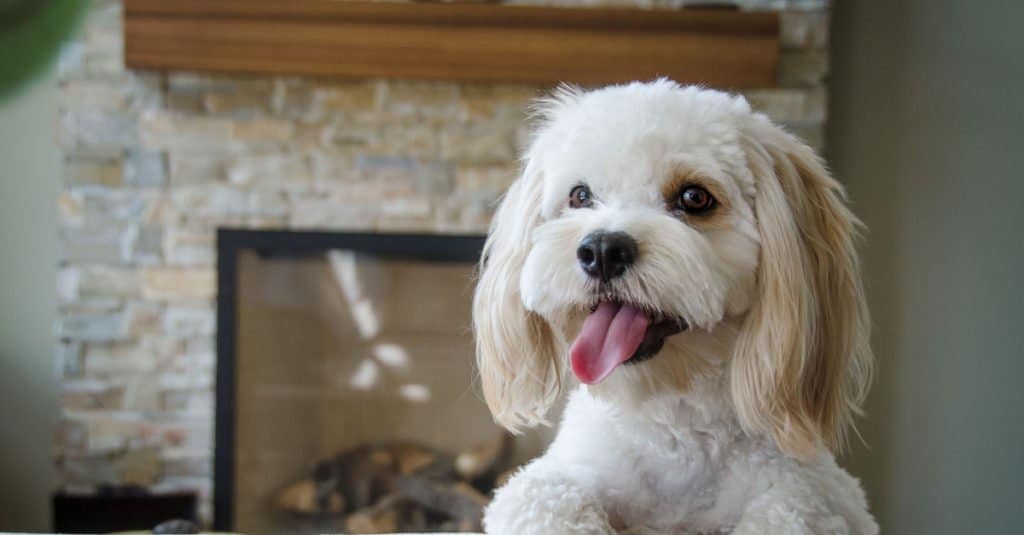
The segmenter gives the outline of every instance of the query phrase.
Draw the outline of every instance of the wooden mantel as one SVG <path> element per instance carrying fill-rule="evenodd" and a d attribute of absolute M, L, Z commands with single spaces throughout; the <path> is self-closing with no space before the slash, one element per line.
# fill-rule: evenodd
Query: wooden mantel
<path fill-rule="evenodd" d="M 721 9 L 643 10 L 634 9 L 521 7 L 496 4 L 357 2 L 329 0 L 125 0 L 125 63 L 133 68 L 317 75 L 357 78 L 376 77 L 501 82 L 602 84 L 665 76 L 681 81 L 734 89 L 776 86 L 779 52 L 779 25 L 776 13 Z"/>

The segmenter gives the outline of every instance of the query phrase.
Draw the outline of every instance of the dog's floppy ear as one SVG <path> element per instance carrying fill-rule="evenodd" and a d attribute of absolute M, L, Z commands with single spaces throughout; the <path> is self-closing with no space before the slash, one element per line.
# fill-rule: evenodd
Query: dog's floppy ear
<path fill-rule="evenodd" d="M 845 205 L 845 191 L 828 173 L 820 159 L 802 142 L 757 114 L 744 134 L 748 160 L 756 181 L 755 209 L 761 243 L 757 296 L 743 325 L 730 371 L 731 391 L 741 423 L 750 431 L 771 435 L 782 450 L 801 458 L 811 458 L 821 447 L 840 448 L 864 397 L 870 380 L 873 359 L 869 345 L 869 321 L 854 243 L 860 223 Z"/>
<path fill-rule="evenodd" d="M 520 278 L 531 244 L 531 231 L 539 224 L 542 189 L 542 174 L 535 162 L 528 161 L 521 177 L 515 181 L 505 195 L 493 219 L 480 264 L 480 272 L 473 303 L 473 314 L 477 361 L 485 399 L 496 421 L 512 431 L 544 422 L 545 413 L 561 392 L 562 365 L 559 357 L 564 345 L 544 319 L 524 307 L 520 291 Z"/>

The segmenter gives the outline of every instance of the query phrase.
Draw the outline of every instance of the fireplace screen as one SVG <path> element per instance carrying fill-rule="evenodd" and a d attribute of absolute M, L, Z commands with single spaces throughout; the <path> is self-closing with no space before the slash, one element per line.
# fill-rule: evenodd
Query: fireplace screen
<path fill-rule="evenodd" d="M 475 375 L 470 318 L 473 262 L 479 253 L 479 239 L 465 239 L 457 247 L 442 237 L 377 236 L 376 240 L 392 240 L 382 249 L 364 236 L 358 248 L 331 247 L 276 251 L 265 246 L 226 250 L 224 232 L 220 249 L 234 273 L 233 295 L 222 296 L 222 323 L 232 357 L 219 363 L 218 388 L 229 391 L 233 402 L 219 391 L 218 422 L 217 472 L 215 514 L 218 527 L 256 535 L 275 533 L 359 533 L 479 530 L 480 511 L 498 481 L 520 463 L 540 453 L 545 437 L 535 435 L 511 439 L 496 426 L 480 396 Z M 286 244 L 300 237 L 282 232 Z M 410 248 L 394 247 L 403 240 Z"/>

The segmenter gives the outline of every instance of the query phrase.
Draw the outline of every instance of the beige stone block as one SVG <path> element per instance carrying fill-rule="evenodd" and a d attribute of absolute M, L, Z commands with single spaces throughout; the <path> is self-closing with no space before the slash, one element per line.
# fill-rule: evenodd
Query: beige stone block
<path fill-rule="evenodd" d="M 823 123 L 826 118 L 826 94 L 823 88 L 815 89 L 774 89 L 745 91 L 744 95 L 754 109 L 763 112 L 776 121 L 787 123 Z"/>
<path fill-rule="evenodd" d="M 118 483 L 126 485 L 148 486 L 153 485 L 162 474 L 162 461 L 157 447 L 145 447 L 137 449 L 132 449 L 117 457 L 115 464 L 115 470 L 118 476 Z"/>
<path fill-rule="evenodd" d="M 124 381 L 123 403 L 126 410 L 147 411 L 156 411 L 162 409 L 160 390 L 158 384 L 157 373 L 137 374 Z"/>
<path fill-rule="evenodd" d="M 374 205 L 360 202 L 342 203 L 326 199 L 311 198 L 313 199 L 297 199 L 288 221 L 289 227 L 303 229 L 372 230 L 375 226 L 378 216 L 378 208 Z"/>
<path fill-rule="evenodd" d="M 381 111 L 399 116 L 407 116 L 424 118 L 449 116 L 456 112 L 459 93 L 459 87 L 457 83 L 451 82 L 428 82 L 390 81 L 381 84 L 379 94 Z"/>
<path fill-rule="evenodd" d="M 73 268 L 68 268 L 64 270 L 73 269 L 78 273 L 77 282 L 77 296 L 86 298 L 97 297 L 136 297 L 140 295 L 141 285 L 141 276 L 137 269 L 122 267 L 98 265 L 89 265 Z"/>
<path fill-rule="evenodd" d="M 137 146 L 139 139 L 138 117 L 132 112 L 109 111 L 92 109 L 81 109 L 72 111 L 63 111 L 59 126 L 59 139 L 63 148 L 89 147 L 128 148 Z"/>
<path fill-rule="evenodd" d="M 543 95 L 543 90 L 538 87 L 525 85 L 503 84 L 464 84 L 460 87 L 459 108 L 459 118 L 467 121 L 490 120 L 498 118 L 525 120 L 530 103 L 535 99 Z"/>
<path fill-rule="evenodd" d="M 93 185 L 110 187 L 123 185 L 123 178 L 122 163 L 119 159 L 101 160 L 74 158 L 64 160 L 63 173 L 64 184 L 68 186 L 85 185 Z"/>
<path fill-rule="evenodd" d="M 162 332 L 167 335 L 179 337 L 212 336 L 215 331 L 216 318 L 213 305 L 193 306 L 169 306 L 163 314 L 162 319 Z"/>
<path fill-rule="evenodd" d="M 172 151 L 168 156 L 169 181 L 171 185 L 177 185 L 219 181 L 225 179 L 227 175 L 227 165 L 231 157 L 227 153 L 192 151 Z"/>
<path fill-rule="evenodd" d="M 829 59 L 827 50 L 817 51 L 785 52 L 780 56 L 779 75 L 779 86 L 784 87 L 816 87 L 824 85 L 830 69 Z"/>
<path fill-rule="evenodd" d="M 323 109 L 328 112 L 340 111 L 345 112 L 363 112 L 377 109 L 378 89 L 380 84 L 373 82 L 337 82 L 316 85 L 312 91 L 312 98 L 313 106 Z"/>
<path fill-rule="evenodd" d="M 235 125 L 230 118 L 196 116 L 157 110 L 146 110 L 140 117 L 141 142 L 144 147 L 159 150 L 210 151 L 229 148 L 237 142 L 231 140 Z"/>
<path fill-rule="evenodd" d="M 250 116 L 269 112 L 271 105 L 272 89 L 268 86 L 258 88 L 204 93 L 200 99 L 202 109 L 207 113 L 219 115 Z"/>
<path fill-rule="evenodd" d="M 496 123 L 487 123 L 468 126 L 453 126 L 445 128 L 441 132 L 442 156 L 460 163 L 481 164 L 510 164 L 516 160 L 515 141 L 515 127 Z"/>
<path fill-rule="evenodd" d="M 163 254 L 166 263 L 173 266 L 184 266 L 201 267 L 214 266 L 216 257 L 216 245 L 215 235 L 212 228 L 198 228 L 170 227 L 164 235 Z"/>
<path fill-rule="evenodd" d="M 232 135 L 233 139 L 243 142 L 281 142 L 288 141 L 294 134 L 294 125 L 288 121 L 273 119 L 250 119 L 237 121 L 234 125 L 234 129 Z"/>
<path fill-rule="evenodd" d="M 155 267 L 143 269 L 143 277 L 142 294 L 144 298 L 153 300 L 166 301 L 197 299 L 210 299 L 216 296 L 216 275 L 213 268 L 187 268 Z"/>
<path fill-rule="evenodd" d="M 313 176 L 310 159 L 305 154 L 289 152 L 282 153 L 273 152 L 274 153 L 249 154 L 234 156 L 227 164 L 227 175 L 230 182 L 239 185 L 255 185 L 259 187 L 281 188 L 298 187 L 303 184 L 312 182 Z"/>
<path fill-rule="evenodd" d="M 456 189 L 465 192 L 473 192 L 492 195 L 502 194 L 519 175 L 519 165 L 489 166 L 461 165 L 456 168 Z"/>
<path fill-rule="evenodd" d="M 823 50 L 828 47 L 829 37 L 829 22 L 830 14 L 828 10 L 789 10 L 780 12 L 780 46 L 785 50 Z"/>

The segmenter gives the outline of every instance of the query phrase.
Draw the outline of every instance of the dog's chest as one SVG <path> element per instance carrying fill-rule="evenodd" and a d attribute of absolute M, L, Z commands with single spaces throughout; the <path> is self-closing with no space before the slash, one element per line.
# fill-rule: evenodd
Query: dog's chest
<path fill-rule="evenodd" d="M 713 533 L 731 526 L 739 515 L 741 507 L 722 502 L 723 476 L 728 470 L 721 450 L 713 446 L 691 443 L 669 452 L 658 454 L 642 451 L 624 452 L 619 470 L 603 471 L 608 479 L 600 488 L 607 489 L 604 496 L 606 510 L 614 524 L 621 528 L 644 526 L 668 533 Z"/>
<path fill-rule="evenodd" d="M 734 483 L 737 457 L 744 448 L 742 439 L 731 422 L 704 421 L 694 427 L 677 428 L 671 432 L 646 430 L 642 433 L 622 428 L 618 467 L 600 471 L 610 480 L 598 487 L 608 489 L 604 497 L 606 509 L 614 523 L 621 529 L 642 526 L 666 533 L 714 533 L 729 531 L 742 513 L 743 503 L 738 498 Z"/>

